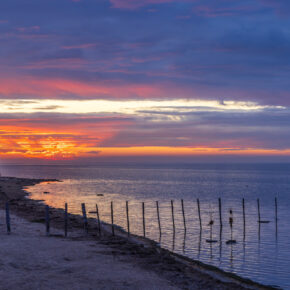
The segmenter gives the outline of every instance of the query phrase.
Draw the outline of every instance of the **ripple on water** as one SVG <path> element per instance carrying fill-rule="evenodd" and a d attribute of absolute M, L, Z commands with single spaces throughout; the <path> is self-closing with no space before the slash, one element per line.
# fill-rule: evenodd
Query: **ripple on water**
<path fill-rule="evenodd" d="M 64 167 L 35 167 L 6 169 L 11 175 L 27 177 L 57 178 L 65 180 L 61 183 L 41 184 L 28 188 L 32 198 L 44 200 L 49 205 L 62 208 L 65 202 L 69 202 L 69 210 L 74 213 L 81 214 L 80 204 L 85 201 L 88 211 L 95 211 L 95 203 L 98 203 L 102 220 L 110 223 L 110 201 L 114 200 L 115 222 L 126 229 L 125 201 L 129 199 L 129 207 L 131 223 L 131 231 L 139 235 L 143 235 L 141 201 L 145 201 L 146 223 L 146 235 L 159 242 L 159 232 L 155 201 L 159 199 L 162 233 L 161 245 L 165 248 L 223 269 L 265 284 L 277 285 L 290 289 L 290 234 L 288 222 L 290 218 L 290 200 L 288 196 L 290 189 L 290 166 L 280 165 L 235 165 L 220 166 L 204 165 L 199 167 L 189 166 L 185 168 L 139 167 L 126 168 L 121 166 L 101 166 L 84 168 Z M 238 241 L 234 246 L 224 244 L 231 236 L 228 220 L 230 207 L 233 211 L 234 217 L 233 237 Z M 276 240 L 274 198 L 278 194 L 279 215 L 278 236 Z M 270 220 L 270 224 L 261 224 L 259 229 L 256 198 L 260 198 L 262 219 Z M 223 230 L 220 236 L 218 204 L 218 197 L 222 197 L 222 212 Z M 199 223 L 196 200 L 197 196 L 200 200 L 203 231 L 200 237 Z M 184 236 L 183 222 L 180 199 L 184 200 L 187 227 L 186 236 Z M 244 242 L 243 227 L 242 197 L 246 202 L 246 234 Z M 212 230 L 212 238 L 219 242 L 212 244 L 205 243 L 210 236 L 210 229 L 207 224 L 211 218 L 215 221 Z M 171 199 L 174 200 L 174 210 L 176 231 L 174 240 L 172 226 Z M 44 190 L 51 194 L 43 194 Z M 5 170 L 1 169 L 4 175 Z"/>

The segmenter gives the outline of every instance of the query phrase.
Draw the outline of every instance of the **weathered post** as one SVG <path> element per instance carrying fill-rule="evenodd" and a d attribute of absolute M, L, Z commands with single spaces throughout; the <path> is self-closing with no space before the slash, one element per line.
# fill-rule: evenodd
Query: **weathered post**
<path fill-rule="evenodd" d="M 222 222 L 222 207 L 221 198 L 218 199 L 219 203 L 219 213 L 220 225 L 221 229 L 223 225 Z"/>
<path fill-rule="evenodd" d="M 146 237 L 146 233 L 145 222 L 145 205 L 143 201 L 142 204 L 142 208 L 143 222 L 143 236 Z"/>
<path fill-rule="evenodd" d="M 46 229 L 46 235 L 49 236 L 50 232 L 50 220 L 49 207 L 50 206 L 46 205 L 45 209 L 45 213 Z"/>
<path fill-rule="evenodd" d="M 243 197 L 242 202 L 243 216 L 243 231 L 244 239 L 245 241 L 246 231 L 246 224 L 245 209 L 245 200 Z"/>
<path fill-rule="evenodd" d="M 160 236 L 160 238 L 162 234 L 161 227 L 160 216 L 159 207 L 159 203 L 157 200 L 156 203 L 157 215 L 159 230 Z"/>
<path fill-rule="evenodd" d="M 101 236 L 101 226 L 99 212 L 98 206 L 96 203 L 96 211 L 98 223 L 98 228 L 99 236 Z"/>
<path fill-rule="evenodd" d="M 198 212 L 200 227 L 200 230 L 202 230 L 202 223 L 201 218 L 200 203 L 199 198 L 197 198 L 197 202 Z"/>
<path fill-rule="evenodd" d="M 128 237 L 130 234 L 130 228 L 129 213 L 129 205 L 127 200 L 126 202 L 126 209 L 127 223 L 127 227 Z"/>
<path fill-rule="evenodd" d="M 269 220 L 261 220 L 260 209 L 260 201 L 258 197 L 257 201 L 258 213 L 258 223 L 260 224 L 261 223 L 266 224 L 270 222 Z"/>
<path fill-rule="evenodd" d="M 88 224 L 86 210 L 85 203 L 83 203 L 81 204 L 82 208 L 82 211 L 84 223 L 84 229 L 86 236 L 88 233 Z"/>
<path fill-rule="evenodd" d="M 230 212 L 229 210 L 230 214 L 229 221 L 231 232 L 231 240 L 233 240 L 233 213 L 231 209 L 230 208 Z"/>
<path fill-rule="evenodd" d="M 172 216 L 173 230 L 174 234 L 175 232 L 175 226 L 174 211 L 174 203 L 173 205 L 174 201 L 172 199 L 171 201 L 171 210 Z"/>
<path fill-rule="evenodd" d="M 114 222 L 114 218 L 113 205 L 113 201 L 111 201 L 111 221 L 112 231 L 112 235 L 115 236 Z"/>
<path fill-rule="evenodd" d="M 69 204 L 65 203 L 65 207 L 64 218 L 64 233 L 65 237 L 67 237 L 68 227 L 68 205 Z"/>
<path fill-rule="evenodd" d="M 186 230 L 184 231 L 183 242 L 183 253 L 185 253 L 186 243 Z"/>
<path fill-rule="evenodd" d="M 7 233 L 10 234 L 11 232 L 10 219 L 10 215 L 9 202 L 6 202 L 6 207 L 5 205 L 6 209 L 6 217 Z"/>
<path fill-rule="evenodd" d="M 257 202 L 258 216 L 258 222 L 260 223 L 261 222 L 260 209 L 260 201 L 258 197 Z"/>
<path fill-rule="evenodd" d="M 181 204 L 183 217 L 184 229 L 185 233 L 186 231 L 186 220 L 185 216 L 184 203 L 182 198 L 181 200 Z"/>

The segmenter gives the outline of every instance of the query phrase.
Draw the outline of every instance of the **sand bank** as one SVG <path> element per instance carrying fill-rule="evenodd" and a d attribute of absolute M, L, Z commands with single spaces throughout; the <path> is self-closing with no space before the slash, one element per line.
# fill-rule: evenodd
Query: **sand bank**
<path fill-rule="evenodd" d="M 52 234 L 49 238 L 45 236 L 44 219 L 44 207 L 41 203 L 27 199 L 24 187 L 35 184 L 45 180 L 39 180 L 8 178 L 0 178 L 0 205 L 4 207 L 4 201 L 9 200 L 12 216 L 12 235 L 7 235 L 5 231 L 4 216 L 4 211 L 0 209 L 0 289 L 7 289 L 268 289 L 266 287 L 224 272 L 215 268 L 182 257 L 160 248 L 152 241 L 134 236 L 128 240 L 125 233 L 120 230 L 116 231 L 117 237 L 111 237 L 108 225 L 102 224 L 102 237 L 98 236 L 96 228 L 97 222 L 93 219 L 89 220 L 90 235 L 85 236 L 81 217 L 74 215 L 69 215 L 70 225 L 68 238 L 63 238 L 63 211 L 59 209 L 51 209 L 52 227 Z"/>

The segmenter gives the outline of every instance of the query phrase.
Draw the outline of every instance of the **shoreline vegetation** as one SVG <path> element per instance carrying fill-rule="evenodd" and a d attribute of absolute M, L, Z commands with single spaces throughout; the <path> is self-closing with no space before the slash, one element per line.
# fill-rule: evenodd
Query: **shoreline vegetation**
<path fill-rule="evenodd" d="M 97 277 L 99 272 L 93 275 L 95 280 L 90 282 L 97 283 L 103 281 L 103 289 L 131 289 L 135 288 L 142 289 L 152 289 L 153 284 L 155 289 L 275 289 L 260 284 L 195 260 L 190 259 L 161 248 L 157 243 L 149 239 L 133 235 L 128 236 L 126 232 L 117 226 L 115 228 L 115 236 L 111 236 L 111 225 L 102 222 L 102 236 L 98 234 L 96 219 L 88 218 L 89 234 L 85 236 L 83 218 L 78 215 L 68 214 L 69 223 L 67 239 L 63 237 L 64 217 L 64 209 L 50 208 L 51 230 L 51 237 L 45 237 L 45 205 L 40 201 L 29 199 L 25 187 L 48 181 L 54 182 L 59 181 L 54 179 L 32 179 L 8 177 L 0 177 L 0 202 L 2 214 L 4 213 L 5 202 L 9 201 L 11 215 L 39 227 L 38 234 L 45 240 L 55 239 L 55 244 L 63 243 L 67 244 L 71 241 L 83 242 L 82 247 L 89 249 L 92 245 L 84 245 L 89 241 L 102 249 L 98 251 L 90 251 L 90 259 L 100 262 L 103 258 L 105 263 L 113 257 L 113 264 L 119 263 L 120 268 L 125 269 L 121 274 L 117 270 L 117 274 L 110 270 L 110 267 L 104 268 L 101 276 L 111 276 L 110 280 L 104 282 L 101 277 Z M 10 237 L 1 229 L 0 236 L 6 235 L 5 239 L 1 238 L 0 244 L 18 234 L 12 220 L 12 231 Z M 62 274 L 62 279 L 69 279 L 77 273 L 71 272 Z M 145 279 L 142 284 L 135 284 L 138 274 Z M 54 243 L 50 242 L 47 252 L 54 252 Z M 14 247 L 21 246 L 21 240 L 17 246 L 17 237 L 13 237 Z M 54 289 L 67 289 L 62 285 L 56 283 Z M 139 273 L 134 276 L 133 270 L 125 270 L 130 266 Z M 127 284 L 120 284 L 122 279 L 130 279 Z M 42 284 L 43 277 L 38 277 L 38 286 Z M 90 289 L 99 288 L 96 284 L 92 284 Z M 75 289 L 81 289 L 82 285 L 77 285 Z M 23 281 L 26 275 L 23 269 Z M 21 227 L 20 222 L 18 222 L 17 228 Z M 37 289 L 47 289 L 43 286 Z M 72 243 L 70 245 L 78 247 Z M 86 283 L 90 283 L 87 279 Z"/>

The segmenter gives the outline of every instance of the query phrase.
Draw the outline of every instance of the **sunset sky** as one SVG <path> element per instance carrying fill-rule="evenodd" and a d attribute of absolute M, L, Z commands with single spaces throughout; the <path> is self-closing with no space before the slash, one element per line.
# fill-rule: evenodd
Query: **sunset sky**
<path fill-rule="evenodd" d="M 285 0 L 27 0 L 0 1 L 0 163 L 67 162 L 93 162 L 101 160 L 144 160 L 218 161 L 228 160 L 290 161 L 290 1 Z"/>

